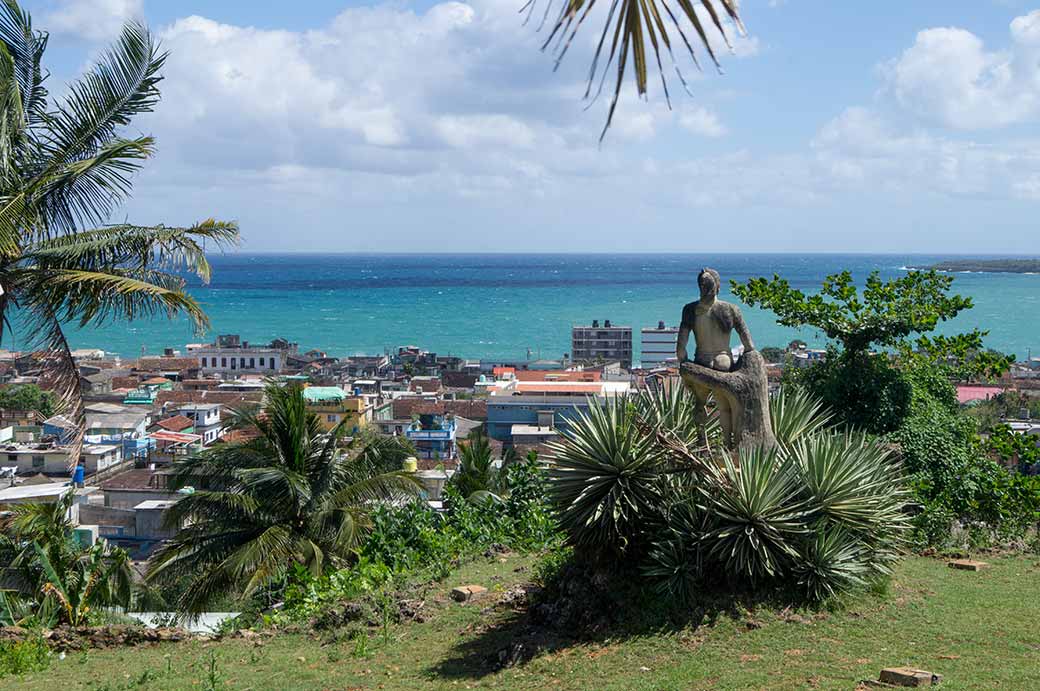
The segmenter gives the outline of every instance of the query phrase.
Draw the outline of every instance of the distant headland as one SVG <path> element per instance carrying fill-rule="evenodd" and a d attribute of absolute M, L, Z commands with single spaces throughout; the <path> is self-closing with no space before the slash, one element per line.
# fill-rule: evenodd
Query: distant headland
<path fill-rule="evenodd" d="M 907 268 L 915 270 L 932 270 L 950 272 L 1016 273 L 1040 273 L 1040 259 L 1013 258 L 1015 259 L 998 259 L 976 260 L 969 259 L 945 261 L 926 266 L 912 266 Z"/>

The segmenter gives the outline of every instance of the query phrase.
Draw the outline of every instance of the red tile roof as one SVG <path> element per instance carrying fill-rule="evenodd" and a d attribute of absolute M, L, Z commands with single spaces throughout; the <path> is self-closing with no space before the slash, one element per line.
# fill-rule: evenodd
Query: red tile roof
<path fill-rule="evenodd" d="M 164 429 L 175 432 L 181 432 L 194 426 L 194 421 L 186 416 L 182 415 L 177 415 L 163 420 L 159 420 L 156 424 Z"/>

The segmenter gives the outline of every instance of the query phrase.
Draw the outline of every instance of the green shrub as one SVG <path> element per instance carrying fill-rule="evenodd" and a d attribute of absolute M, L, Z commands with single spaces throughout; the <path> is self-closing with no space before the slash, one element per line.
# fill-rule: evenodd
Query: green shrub
<path fill-rule="evenodd" d="M 911 404 L 912 386 L 905 375 L 885 355 L 839 352 L 832 349 L 824 361 L 807 368 L 793 371 L 788 377 L 788 382 L 802 387 L 836 415 L 835 422 L 850 428 L 874 434 L 885 434 L 896 431 L 908 414 Z"/>
<path fill-rule="evenodd" d="M 712 459 L 666 458 L 655 443 L 659 425 L 678 417 L 653 413 L 653 421 L 634 419 L 654 405 L 618 400 L 574 421 L 557 449 L 552 496 L 564 531 L 580 559 L 596 568 L 640 561 L 642 576 L 651 579 L 657 589 L 680 601 L 689 601 L 699 586 L 723 584 L 754 587 L 768 582 L 801 590 L 810 598 L 821 600 L 888 574 L 904 543 L 909 526 L 901 510 L 907 495 L 899 469 L 884 444 L 860 432 L 840 434 L 825 429 L 819 400 L 789 391 L 775 404 L 784 442 L 773 449 L 741 449 L 738 462 L 731 453 Z M 613 559 L 620 549 L 627 549 L 625 563 Z M 619 504 L 632 512 L 619 521 Z M 638 515 L 639 531 L 626 533 Z M 628 538 L 629 545 L 619 544 L 618 536 Z M 637 540 L 641 550 L 631 548 Z"/>
<path fill-rule="evenodd" d="M 550 496 L 561 529 L 575 546 L 591 555 L 608 560 L 627 554 L 637 554 L 645 545 L 645 530 L 664 502 L 664 462 L 655 439 L 640 430 L 636 404 L 623 396 L 602 403 L 594 401 L 587 413 L 579 412 L 569 427 L 569 432 L 551 444 L 554 463 L 550 472 Z"/>
<path fill-rule="evenodd" d="M 45 641 L 40 637 L 32 637 L 19 641 L 0 641 L 0 679 L 10 676 L 45 670 L 49 666 L 52 655 Z"/>

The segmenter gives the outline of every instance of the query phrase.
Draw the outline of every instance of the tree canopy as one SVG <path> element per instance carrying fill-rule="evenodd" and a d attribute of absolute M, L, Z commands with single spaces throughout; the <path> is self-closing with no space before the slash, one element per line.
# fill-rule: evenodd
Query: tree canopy
<path fill-rule="evenodd" d="M 873 272 L 867 279 L 862 294 L 857 288 L 849 271 L 827 276 L 819 293 L 808 295 L 792 287 L 788 281 L 775 274 L 771 280 L 763 277 L 750 279 L 745 285 L 732 282 L 733 293 L 749 306 L 760 306 L 775 312 L 779 324 L 794 327 L 810 326 L 821 330 L 829 338 L 840 342 L 846 351 L 854 353 L 866 352 L 872 345 L 895 346 L 911 335 L 931 332 L 942 321 L 946 321 L 972 306 L 971 298 L 948 294 L 954 278 L 934 272 L 914 272 L 890 281 L 882 281 L 878 272 Z"/>
<path fill-rule="evenodd" d="M 134 176 L 156 150 L 152 136 L 126 134 L 137 116 L 152 111 L 160 99 L 161 70 L 166 57 L 143 24 L 128 23 L 117 40 L 80 79 L 73 81 L 60 99 L 50 99 L 42 59 L 48 44 L 48 35 L 33 28 L 30 16 L 15 0 L 1 0 L 0 5 L 0 343 L 13 324 L 22 348 L 43 352 L 47 374 L 60 401 L 71 406 L 66 414 L 82 422 L 79 375 L 65 332 L 66 325 L 103 326 L 115 320 L 164 315 L 186 315 L 200 331 L 207 325 L 207 318 L 194 298 L 185 291 L 185 272 L 209 280 L 206 249 L 218 249 L 238 239 L 237 224 L 209 220 L 184 228 L 130 224 L 104 225 L 130 195 Z"/>

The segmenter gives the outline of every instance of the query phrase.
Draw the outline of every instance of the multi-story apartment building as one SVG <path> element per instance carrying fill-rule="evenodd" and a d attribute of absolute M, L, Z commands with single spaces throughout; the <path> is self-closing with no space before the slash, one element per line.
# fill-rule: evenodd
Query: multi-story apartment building
<path fill-rule="evenodd" d="M 660 320 L 656 328 L 641 328 L 641 345 L 640 364 L 643 369 L 652 369 L 676 364 L 676 349 L 679 327 L 667 327 L 664 322 Z"/>
<path fill-rule="evenodd" d="M 262 346 L 251 345 L 246 341 L 241 341 L 237 335 L 219 336 L 215 344 L 189 345 L 187 349 L 190 356 L 197 359 L 203 374 L 217 374 L 223 376 L 242 373 L 269 374 L 277 373 L 284 367 L 287 356 L 297 352 L 297 344 L 279 340 Z"/>
<path fill-rule="evenodd" d="M 633 347 L 632 328 L 628 326 L 615 326 L 607 319 L 601 327 L 599 320 L 594 320 L 591 326 L 573 326 L 572 331 L 572 357 L 575 362 L 619 361 L 626 370 L 631 367 L 633 356 Z"/>

